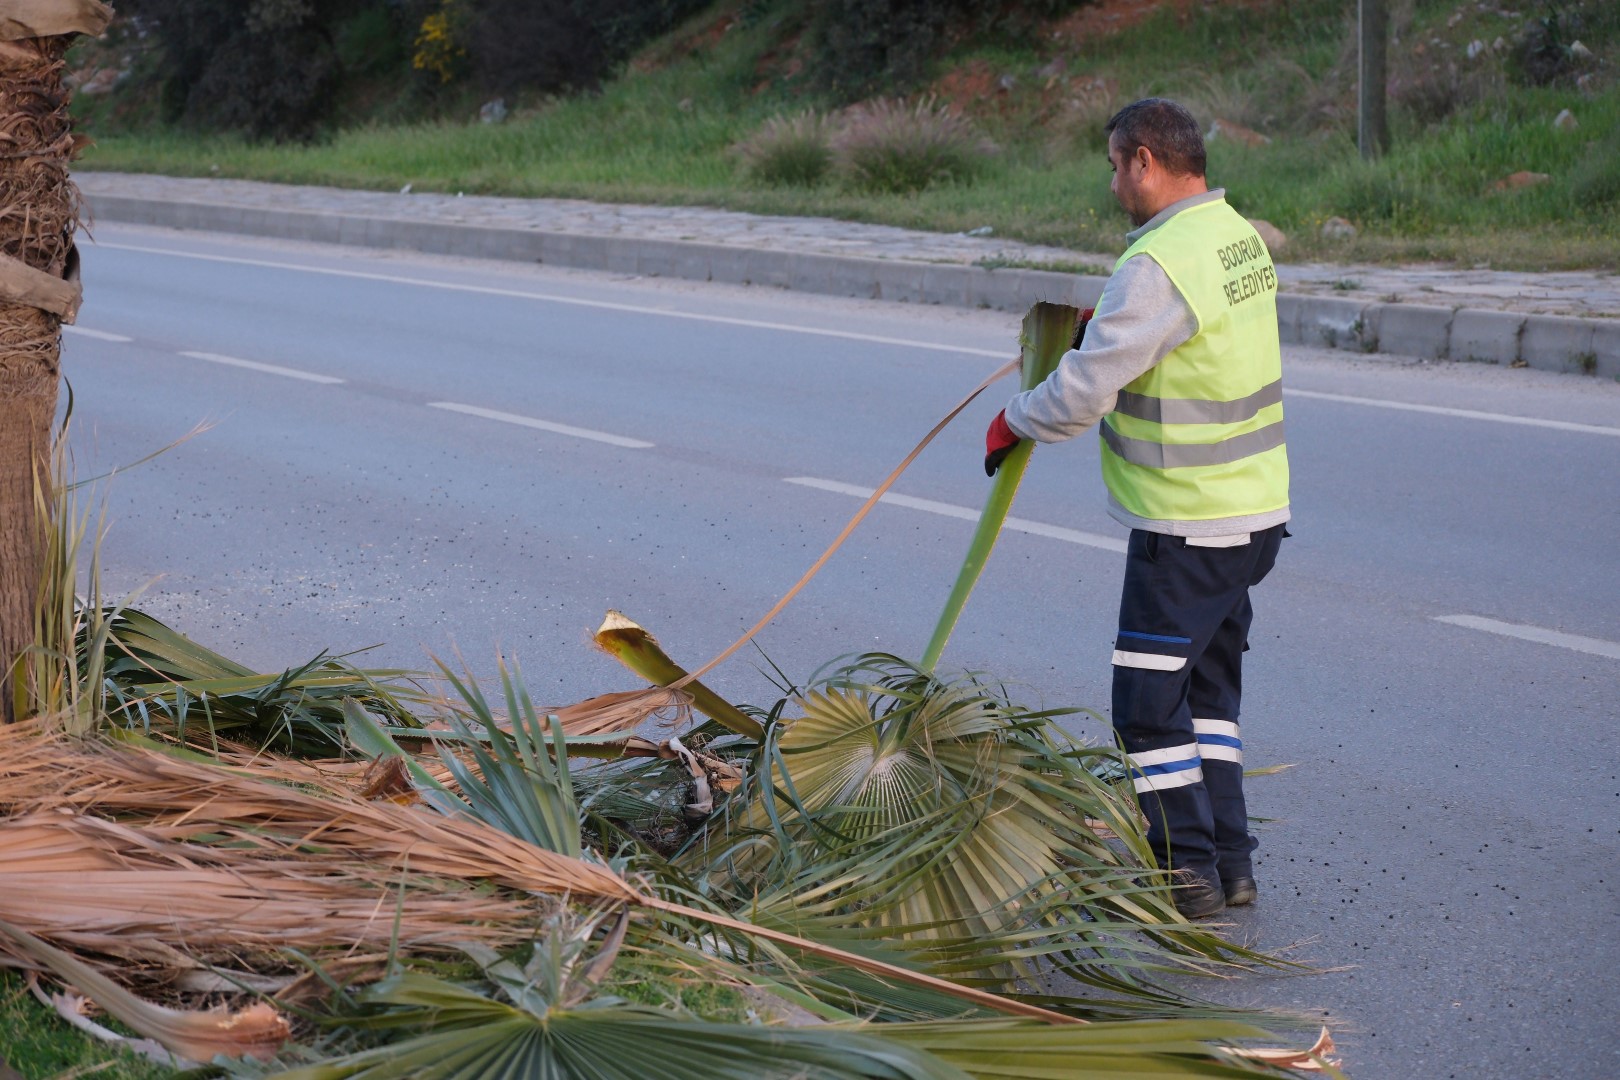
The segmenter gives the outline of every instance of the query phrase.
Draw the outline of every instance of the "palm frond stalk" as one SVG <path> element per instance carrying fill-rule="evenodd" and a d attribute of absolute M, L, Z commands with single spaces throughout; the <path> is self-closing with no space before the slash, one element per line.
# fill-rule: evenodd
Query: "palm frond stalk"
<path fill-rule="evenodd" d="M 1004 459 L 995 477 L 963 563 L 932 636 L 925 649 L 919 666 L 926 671 L 934 670 L 993 549 L 1027 467 L 1034 443 L 1024 440 Z M 1079 311 L 1067 305 L 1037 302 L 1024 317 L 1020 342 L 1022 355 L 1021 388 L 1028 391 L 1046 379 L 1055 368 L 1072 341 Z"/>
<path fill-rule="evenodd" d="M 634 670 L 644 667 L 654 672 L 669 670 L 682 673 L 663 687 L 667 690 L 683 690 L 732 656 L 775 618 L 821 570 L 905 471 L 948 424 L 952 421 L 989 386 L 1014 369 L 1016 363 L 1010 362 L 994 372 L 970 392 L 939 420 L 877 487 L 813 564 L 750 629 L 696 671 L 687 674 L 675 667 L 641 628 L 629 623 L 630 636 L 622 639 L 616 632 L 621 616 L 611 610 L 603 628 L 608 636 L 598 644 Z M 736 715 L 729 705 L 711 694 L 707 700 L 720 711 L 713 716 L 730 727 L 753 738 L 759 737 L 750 718 Z"/>
<path fill-rule="evenodd" d="M 594 636 L 595 643 L 632 671 L 660 688 L 678 683 L 691 698 L 694 707 L 734 732 L 758 740 L 764 733 L 759 723 L 719 696 L 670 659 L 654 637 L 643 628 L 617 611 L 610 610 Z"/>

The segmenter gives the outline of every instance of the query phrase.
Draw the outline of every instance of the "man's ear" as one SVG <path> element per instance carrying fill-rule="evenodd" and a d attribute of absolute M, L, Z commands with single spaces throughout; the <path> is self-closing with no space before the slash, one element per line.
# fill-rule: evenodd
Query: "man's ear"
<path fill-rule="evenodd" d="M 1144 174 L 1152 171 L 1156 163 L 1152 152 L 1146 145 L 1137 147 L 1133 156 Z"/>

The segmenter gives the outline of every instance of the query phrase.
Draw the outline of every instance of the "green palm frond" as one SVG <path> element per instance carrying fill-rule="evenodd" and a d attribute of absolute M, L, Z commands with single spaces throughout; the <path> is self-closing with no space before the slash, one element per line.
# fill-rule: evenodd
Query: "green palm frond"
<path fill-rule="evenodd" d="M 453 984 L 421 976 L 405 976 L 380 986 L 367 999 L 373 1005 L 400 1007 L 373 1024 L 430 1031 L 410 1039 L 315 1066 L 276 1074 L 278 1080 L 502 1080 L 511 1076 L 552 1080 L 795 1080 L 968 1080 L 971 1075 L 919 1050 L 858 1033 L 832 1029 L 785 1029 L 705 1022 L 648 1007 L 601 1000 L 571 1009 L 551 1009 L 540 1015 L 492 1000 Z"/>
<path fill-rule="evenodd" d="M 1110 993 L 1157 993 L 1140 980 L 1143 972 L 1195 969 L 1208 962 L 1260 959 L 1184 922 L 1174 911 L 1163 875 L 1153 869 L 1130 795 L 1096 774 L 1114 767 L 1114 751 L 1078 746 L 1051 723 L 1053 713 L 1022 710 L 992 688 L 969 678 L 946 682 L 892 656 L 869 655 L 825 675 L 796 700 L 801 716 L 770 726 L 750 780 L 679 858 L 682 865 L 714 892 L 746 903 L 751 920 L 842 946 L 882 942 L 920 967 L 964 983 L 994 986 L 1060 969 Z"/>
<path fill-rule="evenodd" d="M 582 857 L 581 810 L 575 798 L 566 753 L 554 754 L 549 747 L 566 744 L 561 725 L 555 716 L 543 721 L 529 696 L 520 672 L 501 662 L 500 669 L 508 720 L 504 731 L 473 678 L 459 678 L 441 664 L 441 669 L 481 725 L 477 739 L 458 716 L 452 723 L 472 761 L 472 767 L 455 754 L 441 750 L 441 756 L 461 792 L 472 815 L 540 848 L 577 858 Z"/>
<path fill-rule="evenodd" d="M 1054 1026 L 996 1020 L 883 1025 L 883 1036 L 900 1044 L 919 1048 L 962 1069 L 977 1080 L 1110 1080 L 1130 1078 L 1298 1076 L 1294 1069 L 1234 1049 L 1239 1041 L 1271 1038 L 1265 1030 L 1226 1021 L 1160 1020 Z M 1275 1054 L 1279 1060 L 1311 1066 L 1318 1065 L 1303 1054 Z"/>
<path fill-rule="evenodd" d="M 554 918 L 522 963 L 487 948 L 468 948 L 491 990 L 416 973 L 403 973 L 378 984 L 362 997 L 361 1012 L 333 1019 L 344 1028 L 403 1038 L 314 1066 L 276 1074 L 279 1080 L 474 1080 L 537 1076 L 549 1080 L 862 1080 L 1100 1080 L 1105 1077 L 1246 1077 L 1287 1074 L 1229 1049 L 1232 1043 L 1266 1037 L 1259 1029 L 1228 1022 L 1167 1021 L 1063 1026 L 962 1016 L 939 1023 L 875 1024 L 846 1019 L 809 1028 L 705 1021 L 676 1010 L 633 1004 L 594 991 L 623 941 L 627 920 L 622 910 Z M 592 936 L 613 917 L 604 945 L 595 949 Z"/>
<path fill-rule="evenodd" d="M 83 619 L 78 649 L 81 678 L 94 682 L 85 691 L 98 697 L 110 723 L 123 727 L 207 744 L 225 738 L 296 755 L 330 755 L 344 746 L 344 701 L 351 698 L 395 726 L 409 728 L 422 726 L 411 710 L 431 700 L 414 682 L 418 673 L 402 670 L 363 670 L 341 657 L 323 653 L 306 663 L 278 673 L 258 673 L 204 647 L 141 611 L 125 607 L 100 611 L 99 618 Z"/>
<path fill-rule="evenodd" d="M 969 1080 L 970 1075 L 926 1052 L 858 1031 L 830 1028 L 804 1029 L 721 1023 L 590 993 L 614 958 L 626 924 L 621 913 L 599 954 L 589 958 L 592 934 L 608 917 L 600 912 L 578 919 L 555 919 L 521 965 L 488 949 L 469 950 L 498 996 L 427 975 L 406 973 L 377 984 L 361 998 L 366 1011 L 336 1020 L 349 1029 L 413 1033 L 411 1037 L 314 1066 L 277 1074 L 280 1080 L 406 1080 L 482 1080 L 517 1076 L 557 1080 L 797 1080 Z"/>

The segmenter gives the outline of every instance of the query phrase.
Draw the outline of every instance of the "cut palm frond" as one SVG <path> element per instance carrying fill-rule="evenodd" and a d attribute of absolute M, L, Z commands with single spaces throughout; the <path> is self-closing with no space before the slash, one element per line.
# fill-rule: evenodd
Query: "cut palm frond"
<path fill-rule="evenodd" d="M 1238 1049 L 1237 1040 L 1263 1040 L 1270 1036 L 1263 1030 L 1227 1022 L 1168 1020 L 1095 1024 L 1078 1027 L 1057 1027 L 990 1019 L 965 1022 L 884 1025 L 880 1030 L 884 1038 L 923 1050 L 964 1070 L 977 1080 L 1112 1080 L 1129 1077 L 1239 1077 L 1295 1075 L 1297 1071 L 1338 1073 L 1330 1061 L 1335 1047 L 1325 1031 L 1308 1051 Z"/>
<path fill-rule="evenodd" d="M 698 710 L 736 733 L 756 739 L 763 737 L 763 731 L 758 722 L 715 693 L 670 659 L 654 637 L 643 628 L 617 611 L 610 610 L 594 636 L 596 644 L 632 671 L 660 688 L 679 683 Z"/>
<path fill-rule="evenodd" d="M 525 850 L 545 865 L 545 872 L 562 876 L 570 863 L 590 872 L 571 887 L 559 884 L 546 888 L 539 880 L 514 878 L 503 865 L 487 876 L 502 885 L 554 894 L 563 893 L 590 900 L 624 902 L 669 916 L 688 925 L 773 943 L 812 957 L 889 979 L 934 990 L 1000 1012 L 1041 1018 L 1053 1022 L 1068 1022 L 1071 1018 L 1040 1006 L 1017 1002 L 861 953 L 850 951 L 731 915 L 711 906 L 693 907 L 664 898 L 651 890 L 643 891 L 617 875 L 617 871 L 588 857 L 575 859 L 518 840 L 515 833 L 528 829 L 538 815 L 555 813 L 572 801 L 572 794 L 561 787 L 562 774 L 531 771 L 514 741 L 491 741 L 490 752 L 482 761 L 481 798 L 468 799 L 442 787 L 425 793 L 428 804 L 461 824 L 466 835 L 484 835 L 493 852 L 517 857 Z M 382 729 L 371 725 L 365 738 L 394 756 L 402 754 Z M 427 872 L 467 876 L 442 867 L 431 850 L 426 865 Z M 408 765 L 418 782 L 427 778 L 414 767 Z M 424 856 L 417 854 L 413 865 L 422 868 Z M 552 747 L 564 741 L 554 732 Z M 525 737 L 538 742 L 533 733 Z"/>
<path fill-rule="evenodd" d="M 390 1010 L 370 1018 L 346 1018 L 347 1026 L 426 1031 L 411 1038 L 319 1065 L 276 1074 L 276 1080 L 490 1080 L 507 1077 L 544 1077 L 550 1080 L 789 1080 L 969 1080 L 970 1075 L 916 1049 L 860 1032 L 827 1028 L 795 1029 L 709 1022 L 612 999 L 596 999 L 575 1007 L 550 1007 L 538 1012 L 486 997 L 470 989 L 430 977 L 409 974 L 383 983 L 365 997 L 368 1004 Z"/>
<path fill-rule="evenodd" d="M 654 1076 L 688 1080 L 778 1078 L 782 1080 L 1034 1080 L 1059 1077 L 1089 1080 L 1120 1076 L 1241 1077 L 1286 1075 L 1266 1059 L 1231 1047 L 1235 1041 L 1267 1037 L 1259 1029 L 1226 1022 L 1163 1022 L 1058 1027 L 1026 1021 L 957 1018 L 947 1024 L 870 1024 L 850 1020 L 814 1027 L 739 1025 L 705 1021 L 677 1011 L 643 1006 L 596 994 L 596 985 L 624 939 L 622 916 L 595 957 L 589 955 L 590 934 L 607 918 L 601 913 L 581 920 L 555 919 L 523 965 L 484 949 L 469 949 L 498 995 L 409 972 L 381 983 L 364 997 L 360 1012 L 334 1018 L 345 1027 L 406 1035 L 404 1039 L 312 1067 L 279 1074 L 281 1080 L 431 1078 L 435 1080 L 478 1080 L 508 1076 L 542 1076 L 560 1080 L 634 1080 Z"/>
<path fill-rule="evenodd" d="M 802 715 L 771 726 L 749 781 L 680 856 L 681 865 L 717 893 L 745 899 L 753 919 L 827 942 L 883 941 L 929 970 L 966 982 L 992 986 L 1057 968 L 1109 992 L 1160 995 L 1137 978 L 1144 971 L 1199 968 L 1207 962 L 1263 960 L 1189 925 L 1176 913 L 1162 874 L 1152 868 L 1133 799 L 1086 767 L 1094 758 L 1108 764 L 1113 752 L 1077 746 L 1049 723 L 1052 713 L 1024 711 L 970 678 L 947 683 L 892 656 L 865 656 L 821 679 L 796 702 Z"/>
<path fill-rule="evenodd" d="M 76 951 L 116 958 L 144 967 L 161 980 L 209 965 L 249 962 L 285 969 L 293 952 L 329 960 L 365 958 L 360 967 L 373 966 L 396 945 L 421 953 L 446 952 L 468 939 L 506 945 L 528 939 L 541 912 L 533 900 L 476 888 L 465 882 L 400 873 L 263 838 L 243 839 L 231 825 L 207 818 L 203 830 L 151 818 L 136 825 L 85 813 L 38 812 L 0 819 L 0 918 Z M 192 806 L 177 801 L 148 812 L 181 817 Z"/>
<path fill-rule="evenodd" d="M 100 675 L 86 690 L 98 694 L 109 723 L 149 733 L 156 732 L 202 745 L 212 745 L 215 739 L 233 739 L 295 755 L 329 755 L 343 748 L 343 700 L 354 699 L 392 725 L 408 728 L 421 726 L 411 708 L 429 705 L 435 699 L 414 682 L 420 675 L 406 670 L 363 670 L 343 658 L 323 655 L 281 673 L 257 673 L 208 649 L 142 612 L 127 607 L 106 612 L 107 630 L 101 640 L 80 639 L 81 676 L 90 682 L 93 663 Z"/>
<path fill-rule="evenodd" d="M 91 996 L 105 1010 L 162 1045 L 168 1051 L 192 1062 L 209 1062 L 217 1056 L 271 1058 L 292 1033 L 287 1019 L 270 1005 L 260 1002 L 234 1013 L 220 1008 L 197 1013 L 172 1009 L 140 999 L 76 957 L 7 922 L 0 919 L 0 945 L 23 954 Z"/>
<path fill-rule="evenodd" d="M 745 949 L 756 948 L 765 929 L 901 968 L 918 968 L 961 984 L 1004 990 L 1009 980 L 1062 971 L 1103 992 L 1103 998 L 1023 999 L 1031 1005 L 1089 1018 L 1222 1011 L 1153 986 L 1145 976 L 1225 962 L 1269 962 L 1181 921 L 1146 853 L 1134 800 L 1096 773 L 1114 770 L 1115 752 L 1077 746 L 1050 723 L 1053 713 L 1023 711 L 971 679 L 949 684 L 891 657 L 866 657 L 831 674 L 801 699 L 802 718 L 771 723 L 752 775 L 674 865 L 656 865 L 650 877 L 692 876 L 691 900 L 704 895 L 715 905 L 708 921 L 746 911 Z M 566 823 L 592 814 L 574 797 L 572 774 L 538 748 L 563 741 L 555 731 L 547 741 L 516 672 L 502 670 L 507 711 L 519 720 L 477 752 L 477 774 L 461 781 L 461 794 L 427 790 L 429 801 L 444 812 L 474 815 L 485 823 L 554 850 L 571 851 Z M 595 813 L 620 797 L 645 817 L 658 781 L 650 766 L 588 770 Z M 808 976 L 854 1007 L 883 1008 L 884 989 L 841 957 L 830 973 Z M 472 680 L 453 680 L 471 713 L 488 725 L 491 708 Z M 385 752 L 389 734 L 374 725 L 355 741 L 370 753 Z M 780 954 L 782 970 L 817 966 L 802 955 Z"/>

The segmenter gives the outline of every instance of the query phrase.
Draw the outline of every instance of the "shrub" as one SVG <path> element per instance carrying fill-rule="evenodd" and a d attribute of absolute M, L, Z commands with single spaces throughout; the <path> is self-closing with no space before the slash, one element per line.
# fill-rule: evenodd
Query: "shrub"
<path fill-rule="evenodd" d="M 1515 80 L 1524 85 L 1537 86 L 1572 83 L 1577 75 L 1594 67 L 1596 62 L 1590 51 L 1583 53 L 1573 46 L 1583 37 L 1588 47 L 1620 30 L 1620 7 L 1611 0 L 1575 0 L 1568 2 L 1544 1 L 1544 14 L 1528 22 L 1516 37 L 1509 59 L 1509 69 Z"/>
<path fill-rule="evenodd" d="M 1568 178 L 1573 205 L 1590 209 L 1620 204 L 1620 128 L 1610 130 L 1607 137 L 1592 146 L 1589 152 L 1583 155 Z"/>
<path fill-rule="evenodd" d="M 840 101 L 849 101 L 883 88 L 908 88 L 920 80 L 927 62 L 939 47 L 948 25 L 967 5 L 958 0 L 831 0 L 818 6 L 812 30 L 816 71 L 821 88 Z"/>
<path fill-rule="evenodd" d="M 1435 221 L 1435 194 L 1431 188 L 1380 166 L 1369 166 L 1357 163 L 1350 167 L 1335 205 L 1336 212 L 1359 224 L 1374 224 L 1387 226 L 1412 234 L 1421 234 L 1431 230 Z"/>
<path fill-rule="evenodd" d="M 953 42 L 972 36 L 976 41 L 1034 39 L 1052 18 L 1082 5 L 1089 0 L 817 0 L 809 32 L 820 89 L 841 101 L 852 101 L 882 90 L 905 92 L 923 81 L 929 61 Z"/>
<path fill-rule="evenodd" d="M 118 0 L 119 13 L 160 42 L 165 120 L 240 131 L 257 138 L 305 138 L 326 120 L 347 79 L 386 79 L 407 62 L 433 85 L 454 84 L 469 76 L 480 90 L 504 93 L 521 88 L 549 92 L 596 86 L 637 48 L 705 5 L 705 0 L 232 0 Z"/>
<path fill-rule="evenodd" d="M 330 104 L 341 71 L 329 27 L 346 5 L 340 0 L 252 0 L 239 6 L 208 0 L 123 0 L 118 10 L 153 28 L 162 44 L 165 118 L 239 130 L 259 138 L 300 138 L 310 135 Z"/>
<path fill-rule="evenodd" d="M 831 169 L 833 159 L 831 126 L 822 114 L 810 110 L 791 117 L 773 117 L 739 145 L 737 150 L 750 177 L 766 184 L 811 186 L 821 181 Z"/>
<path fill-rule="evenodd" d="M 485 92 L 510 92 L 522 87 L 546 92 L 595 87 L 636 49 L 705 6 L 705 0 L 470 0 L 471 13 L 467 21 L 466 45 L 474 82 Z"/>
<path fill-rule="evenodd" d="M 346 74 L 370 77 L 388 77 L 410 61 L 409 36 L 405 29 L 402 12 L 394 5 L 363 8 L 337 24 L 333 36 L 337 56 Z"/>
<path fill-rule="evenodd" d="M 852 186 L 871 191 L 889 193 L 913 193 L 941 180 L 969 181 L 983 165 L 990 148 L 976 136 L 967 120 L 929 95 L 910 105 L 899 99 L 880 99 L 848 109 L 834 147 L 841 167 Z"/>
<path fill-rule="evenodd" d="M 440 6 L 423 17 L 417 30 L 411 62 L 412 68 L 440 85 L 450 83 L 461 75 L 466 64 L 467 52 L 464 43 L 466 32 L 466 13 L 463 7 L 454 0 L 445 0 Z"/>
<path fill-rule="evenodd" d="M 1487 71 L 1461 69 L 1454 63 L 1430 65 L 1429 69 L 1402 71 L 1392 82 L 1390 98 L 1393 105 L 1407 113 L 1418 126 L 1428 126 L 1441 123 L 1453 115 L 1484 100 L 1492 89 L 1493 76 Z"/>

